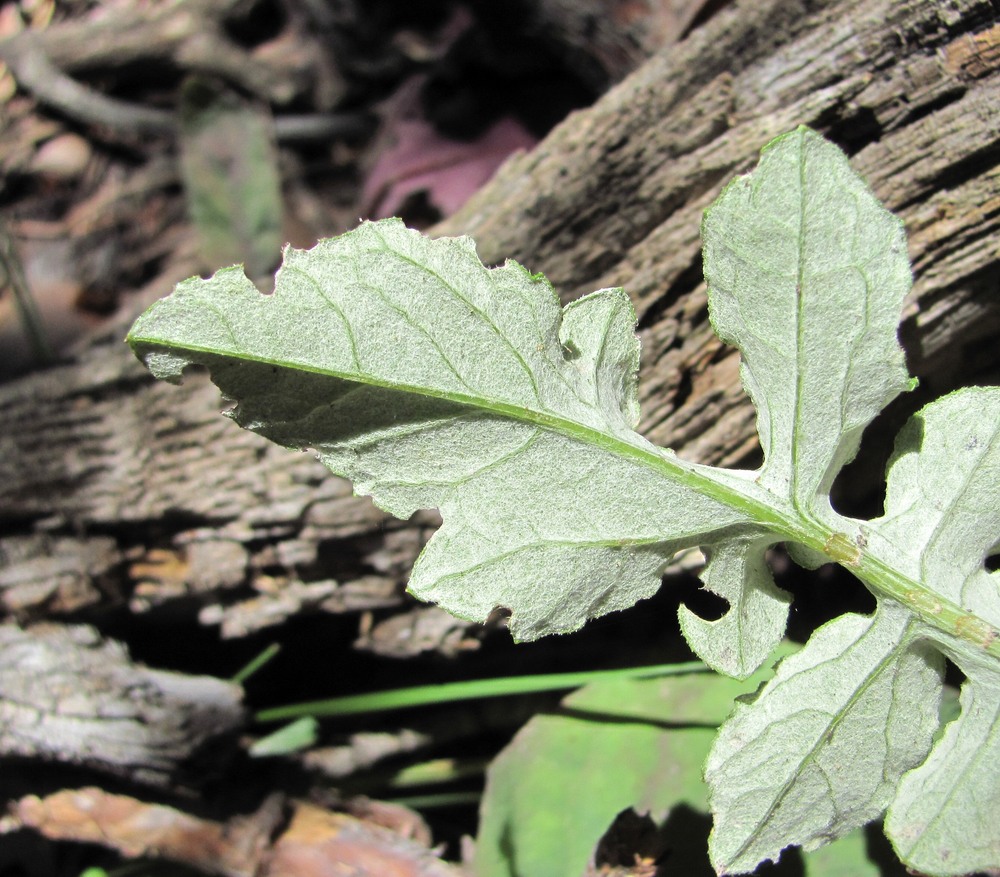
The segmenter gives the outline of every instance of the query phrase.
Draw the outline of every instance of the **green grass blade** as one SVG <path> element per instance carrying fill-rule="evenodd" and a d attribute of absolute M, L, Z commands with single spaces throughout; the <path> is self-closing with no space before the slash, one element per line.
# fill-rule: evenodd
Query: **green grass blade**
<path fill-rule="evenodd" d="M 257 722 L 275 722 L 307 716 L 324 717 L 338 717 L 372 713 L 467 700 L 472 700 L 577 688 L 594 682 L 620 678 L 641 678 L 711 672 L 701 661 L 614 670 L 593 671 L 473 680 L 436 685 L 426 685 L 346 696 L 264 709 L 254 716 Z"/>

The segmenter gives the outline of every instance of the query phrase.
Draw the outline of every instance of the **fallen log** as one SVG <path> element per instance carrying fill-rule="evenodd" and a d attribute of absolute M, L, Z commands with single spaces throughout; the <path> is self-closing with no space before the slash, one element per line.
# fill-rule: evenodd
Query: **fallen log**
<path fill-rule="evenodd" d="M 472 234 L 487 264 L 511 257 L 548 276 L 566 300 L 603 286 L 625 286 L 635 303 L 643 345 L 641 380 L 642 432 L 690 459 L 728 465 L 750 465 L 758 452 L 753 413 L 739 384 L 737 355 L 717 341 L 708 324 L 698 231 L 701 213 L 733 175 L 751 168 L 763 143 L 798 124 L 809 124 L 843 146 L 882 200 L 905 220 L 916 279 L 901 331 L 911 370 L 923 383 L 868 432 L 885 445 L 900 417 L 927 399 L 965 383 L 998 381 L 1000 316 L 998 231 L 1000 212 L 1000 24 L 994 4 L 980 0 L 937 4 L 908 0 L 772 0 L 734 4 L 681 42 L 654 57 L 587 110 L 573 114 L 531 153 L 514 158 L 458 213 L 434 229 L 435 234 Z M 235 636 L 302 611 L 353 611 L 399 605 L 410 564 L 436 522 L 432 512 L 393 522 L 307 456 L 290 454 L 219 418 L 218 391 L 195 375 L 181 388 L 155 384 L 120 341 L 127 318 L 85 346 L 73 360 L 0 388 L 0 513 L 3 523 L 0 599 L 6 611 L 24 620 L 124 601 L 137 611 L 180 597 L 203 601 L 202 619 Z"/>

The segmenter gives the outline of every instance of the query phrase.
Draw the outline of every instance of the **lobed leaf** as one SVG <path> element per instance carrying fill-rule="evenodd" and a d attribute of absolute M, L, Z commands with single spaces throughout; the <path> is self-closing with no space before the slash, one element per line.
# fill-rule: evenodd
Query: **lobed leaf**
<path fill-rule="evenodd" d="M 741 376 L 755 407 L 765 461 L 758 478 L 777 495 L 789 495 L 802 516 L 823 516 L 822 504 L 837 473 L 855 456 L 864 427 L 898 394 L 913 387 L 895 334 L 903 299 L 912 284 L 903 224 L 882 206 L 840 150 L 809 129 L 800 128 L 767 144 L 755 171 L 732 182 L 707 212 L 703 224 L 704 260 L 712 324 L 721 339 L 737 347 L 742 355 Z"/>
<path fill-rule="evenodd" d="M 639 358 L 633 309 L 621 290 L 604 290 L 562 308 L 548 283 L 512 262 L 491 271 L 482 266 L 469 239 L 431 241 L 394 220 L 369 223 L 307 251 L 287 249 L 272 297 L 259 294 L 238 268 L 221 271 L 209 280 L 189 280 L 138 319 L 128 340 L 157 376 L 177 380 L 188 364 L 206 365 L 225 396 L 239 401 L 229 414 L 241 425 L 289 447 L 314 449 L 324 463 L 393 514 L 405 518 L 419 508 L 438 507 L 445 521 L 415 565 L 409 590 L 466 618 L 483 620 L 498 606 L 512 610 L 511 632 L 522 640 L 579 628 L 588 618 L 631 605 L 659 588 L 661 571 L 677 550 L 721 529 L 746 522 L 749 515 L 699 491 L 677 461 L 631 430 L 638 416 L 635 376 Z"/>
<path fill-rule="evenodd" d="M 856 449 L 859 428 L 906 383 L 900 375 L 895 336 L 872 337 L 870 316 L 888 304 L 897 309 L 906 286 L 897 223 L 886 218 L 852 173 L 840 174 L 847 198 L 824 177 L 838 175 L 839 157 L 820 170 L 808 135 L 798 149 L 770 147 L 780 155 L 728 189 L 706 218 L 706 274 L 721 287 L 710 292 L 717 329 L 742 337 L 745 382 L 756 403 L 766 460 L 759 477 L 776 491 L 787 489 L 799 513 L 856 535 L 839 549 L 849 566 L 879 565 L 904 575 L 911 584 L 899 590 L 878 589 L 878 575 L 861 576 L 881 599 L 873 619 L 845 615 L 816 632 L 799 655 L 787 661 L 752 704 L 739 706 L 719 735 L 705 768 L 716 822 L 710 850 L 719 873 L 749 871 L 790 844 L 814 848 L 889 810 L 887 832 L 906 864 L 929 874 L 963 874 L 1000 863 L 1000 830 L 985 815 L 997 800 L 995 776 L 982 767 L 995 755 L 997 660 L 982 654 L 993 643 L 1000 618 L 998 576 L 983 565 L 1000 537 L 1000 441 L 1000 389 L 963 390 L 924 408 L 902 432 L 889 468 L 885 517 L 864 524 L 839 517 L 830 507 L 826 491 L 833 476 Z M 725 667 L 726 649 L 753 649 L 755 628 L 720 621 L 690 634 L 691 616 L 682 612 L 685 633 L 706 659 Z M 931 752 L 943 671 L 942 650 L 966 673 L 962 713 Z M 719 591 L 742 614 L 770 583 L 760 564 L 752 576 L 727 575 Z M 784 203 L 785 252 L 775 260 L 766 239 L 782 193 L 802 180 L 790 201 L 799 200 L 804 221 L 793 234 L 795 210 Z M 781 265 L 796 278 L 795 301 L 770 312 L 771 295 L 789 297 L 792 283 L 773 267 Z M 826 235 L 827 249 L 813 256 L 802 228 Z M 730 566 L 752 566 L 754 545 L 746 543 L 748 557 L 738 562 L 739 543 L 729 542 Z M 810 336 L 811 313 L 820 313 L 830 328 Z M 764 334 L 765 323 L 783 316 L 787 333 Z M 797 157 L 797 174 L 771 167 Z M 796 314 L 798 334 L 787 332 L 789 319 Z M 869 387 L 859 383 L 861 371 L 873 375 Z M 837 321 L 843 308 L 856 325 Z M 823 389 L 827 366 L 836 379 Z M 850 222 L 852 209 L 866 221 Z M 819 274 L 824 284 L 805 282 Z M 808 353 L 796 360 L 791 349 Z"/>
<path fill-rule="evenodd" d="M 847 614 L 820 628 L 798 654 L 783 661 L 774 678 L 751 704 L 739 704 L 718 735 L 705 767 L 715 824 L 709 850 L 720 873 L 753 871 L 762 860 L 777 860 L 785 846 L 795 844 L 811 850 L 880 816 L 892 799 L 901 776 L 925 758 L 937 725 L 943 660 L 930 647 L 912 640 L 912 615 L 897 604 L 882 603 L 873 618 Z"/>
<path fill-rule="evenodd" d="M 621 290 L 601 290 L 562 309 L 548 283 L 513 263 L 487 270 L 468 239 L 429 240 L 393 221 L 373 222 L 304 252 L 287 248 L 273 296 L 260 295 L 237 268 L 187 282 L 137 320 L 128 341 L 156 375 L 177 381 L 189 364 L 203 364 L 235 407 L 229 413 L 238 423 L 288 447 L 313 449 L 327 466 L 398 517 L 426 507 L 440 508 L 444 522 L 415 564 L 409 589 L 465 618 L 483 619 L 498 606 L 512 610 L 511 632 L 522 640 L 577 628 L 591 617 L 630 605 L 658 588 L 661 570 L 678 549 L 698 545 L 709 559 L 703 582 L 730 603 L 722 619 L 707 622 L 682 606 L 679 620 L 691 646 L 713 667 L 743 679 L 760 667 L 782 638 L 789 602 L 767 568 L 765 551 L 778 541 L 809 566 L 831 559 L 853 571 L 879 600 L 874 616 L 844 615 L 821 628 L 751 701 L 741 702 L 719 734 L 705 766 L 715 820 L 710 855 L 719 874 L 751 870 L 792 843 L 812 850 L 888 812 L 887 831 L 906 865 L 942 877 L 1000 865 L 996 772 L 1000 639 L 1000 579 L 984 563 L 1000 542 L 1000 387 L 959 392 L 926 407 L 903 431 L 889 468 L 885 515 L 868 523 L 841 516 L 830 505 L 828 488 L 858 447 L 862 431 L 888 401 L 910 387 L 895 330 L 910 276 L 901 224 L 883 209 L 837 148 L 805 128 L 770 143 L 757 170 L 731 184 L 705 217 L 704 239 L 711 320 L 722 338 L 740 347 L 743 381 L 757 409 L 764 463 L 758 472 L 729 472 L 682 461 L 636 434 L 638 342 L 631 305 Z M 935 743 L 944 655 L 965 673 L 960 713 Z"/>
<path fill-rule="evenodd" d="M 711 321 L 719 337 L 740 349 L 742 381 L 755 406 L 764 462 L 756 480 L 777 496 L 787 499 L 799 518 L 842 526 L 829 505 L 828 490 L 839 470 L 855 456 L 863 429 L 891 399 L 912 386 L 896 336 L 899 313 L 911 280 L 902 223 L 883 208 L 837 148 L 808 129 L 800 128 L 768 144 L 754 173 L 735 179 L 706 213 L 702 229 Z M 718 622 L 705 622 L 683 607 L 680 616 L 683 633 L 700 657 L 719 670 L 742 678 L 757 669 L 783 635 L 789 597 L 775 588 L 762 554 L 774 538 L 724 546 L 727 568 L 719 577 L 709 568 L 705 586 L 726 599 L 733 609 Z"/>
<path fill-rule="evenodd" d="M 965 388 L 924 407 L 902 430 L 889 466 L 885 517 L 872 522 L 871 539 L 883 543 L 883 553 L 930 584 L 940 599 L 954 602 L 973 614 L 958 620 L 954 636 L 944 637 L 932 630 L 929 634 L 966 675 L 961 694 L 961 713 L 948 727 L 924 764 L 904 777 L 888 815 L 886 829 L 902 859 L 914 868 L 928 874 L 968 873 L 996 867 L 1000 859 L 1000 832 L 994 817 L 1000 806 L 1000 787 L 995 769 L 1000 760 L 1000 677 L 996 660 L 981 650 L 994 636 L 990 625 L 1000 624 L 1000 573 L 986 571 L 985 560 L 996 548 L 1000 534 L 1000 505 L 997 501 L 997 486 L 1000 482 L 1000 388 Z"/>

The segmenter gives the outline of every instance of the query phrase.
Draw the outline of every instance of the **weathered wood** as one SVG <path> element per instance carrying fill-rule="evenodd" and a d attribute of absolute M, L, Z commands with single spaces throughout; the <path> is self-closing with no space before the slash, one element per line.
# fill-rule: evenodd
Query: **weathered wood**
<path fill-rule="evenodd" d="M 910 366 L 925 388 L 905 401 L 909 406 L 964 383 L 998 379 L 1000 182 L 1000 12 L 989 0 L 953 0 L 947 4 L 893 0 L 771 0 L 734 4 L 685 41 L 653 58 L 588 110 L 573 114 L 531 153 L 514 159 L 465 208 L 435 231 L 473 234 L 487 263 L 511 257 L 546 273 L 567 300 L 602 286 L 625 285 L 636 305 L 644 345 L 641 378 L 644 434 L 694 460 L 740 465 L 753 458 L 757 447 L 753 415 L 739 385 L 737 357 L 710 333 L 700 267 L 699 223 L 702 212 L 734 174 L 751 168 L 765 141 L 804 122 L 844 145 L 884 202 L 906 220 L 916 278 L 902 331 Z M 198 376 L 181 388 L 154 384 L 121 343 L 121 327 L 86 349 L 76 361 L 0 389 L 0 510 L 6 525 L 1 583 L 6 607 L 27 617 L 82 600 L 127 599 L 138 609 L 178 594 L 202 596 L 208 620 L 243 619 L 231 604 L 254 595 L 268 612 L 280 595 L 310 585 L 301 607 L 349 609 L 397 602 L 411 562 L 435 522 L 432 515 L 392 522 L 310 459 L 271 446 L 218 416 L 218 393 Z M 53 563 L 62 589 L 51 589 Z"/>
<path fill-rule="evenodd" d="M 1000 330 L 998 234 L 1000 191 L 1000 15 L 994 3 L 974 0 L 947 3 L 845 0 L 735 3 L 680 45 L 652 59 L 590 109 L 567 119 L 533 152 L 506 163 L 492 182 L 437 231 L 473 235 L 487 264 L 512 257 L 547 275 L 566 300 L 605 286 L 625 286 L 636 306 L 643 343 L 641 394 L 644 415 L 640 430 L 654 441 L 700 461 L 738 464 L 756 449 L 753 414 L 738 382 L 738 358 L 711 334 L 701 273 L 699 227 L 702 213 L 732 176 L 751 168 L 763 143 L 801 123 L 811 125 L 840 144 L 886 205 L 905 219 L 916 278 L 902 331 L 911 369 L 933 394 L 998 373 L 1000 349 L 989 343 Z"/>
<path fill-rule="evenodd" d="M 137 612 L 180 597 L 203 597 L 209 621 L 224 624 L 232 616 L 233 633 L 271 624 L 312 603 L 332 611 L 353 611 L 398 604 L 401 580 L 426 534 L 422 528 L 393 522 L 308 456 L 291 454 L 233 426 L 221 415 L 217 389 L 199 376 L 191 376 L 181 388 L 155 384 L 121 342 L 122 328 L 91 345 L 75 363 L 29 377 L 4 389 L 0 412 L 6 427 L 0 439 L 0 505 L 8 533 L 1 538 L 0 599 L 7 610 L 24 619 L 68 612 L 96 602 L 128 600 Z M 258 600 L 262 616 L 240 601 Z"/>
<path fill-rule="evenodd" d="M 0 626 L 0 756 L 30 758 L 65 763 L 101 770 L 130 780 L 165 786 L 177 781 L 177 769 L 212 737 L 241 727 L 245 723 L 241 687 L 210 676 L 190 676 L 151 669 L 132 663 L 125 648 L 115 641 L 103 639 L 93 627 L 43 624 L 27 629 L 6 623 Z"/>

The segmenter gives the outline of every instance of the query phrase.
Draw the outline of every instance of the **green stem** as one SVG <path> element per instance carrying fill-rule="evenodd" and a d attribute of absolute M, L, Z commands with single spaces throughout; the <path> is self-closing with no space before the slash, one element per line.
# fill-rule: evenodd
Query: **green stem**
<path fill-rule="evenodd" d="M 483 792 L 460 791 L 458 792 L 442 793 L 386 799 L 388 803 L 392 803 L 407 807 L 411 809 L 422 810 L 449 807 L 474 805 L 479 803 Z"/>

